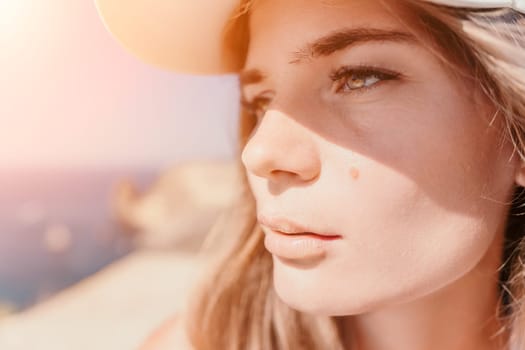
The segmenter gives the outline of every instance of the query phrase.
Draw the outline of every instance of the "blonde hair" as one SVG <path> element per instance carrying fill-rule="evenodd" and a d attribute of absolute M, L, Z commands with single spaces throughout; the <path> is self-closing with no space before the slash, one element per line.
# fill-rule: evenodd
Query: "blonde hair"
<path fill-rule="evenodd" d="M 273 289 L 271 256 L 264 248 L 261 230 L 256 221 L 254 199 L 248 186 L 244 171 L 239 162 L 240 190 L 238 201 L 220 227 L 211 234 L 211 242 L 222 242 L 209 277 L 199 287 L 185 320 L 188 335 L 195 350 L 227 349 L 232 350 L 283 350 L 344 349 L 341 323 L 339 317 L 323 317 L 306 314 L 292 309 L 279 300 Z M 416 32 L 425 32 L 433 39 L 431 45 L 442 61 L 456 72 L 473 80 L 496 107 L 504 127 L 504 136 L 512 141 L 519 156 L 525 160 L 525 17 L 510 9 L 490 10 L 467 10 L 434 5 L 421 1 L 405 1 L 417 20 L 410 25 Z M 517 186 L 509 214 L 502 255 L 504 260 L 500 275 L 501 307 L 495 310 L 509 333 L 509 350 L 525 350 L 525 217 L 520 215 L 525 202 L 521 187 Z M 237 59 L 241 68 L 247 49 L 249 8 L 253 0 L 240 3 L 235 21 L 225 34 L 225 53 L 241 52 Z M 247 113 L 242 112 L 239 131 L 241 150 L 252 132 L 255 122 Z M 207 249 L 203 254 L 211 254 Z"/>

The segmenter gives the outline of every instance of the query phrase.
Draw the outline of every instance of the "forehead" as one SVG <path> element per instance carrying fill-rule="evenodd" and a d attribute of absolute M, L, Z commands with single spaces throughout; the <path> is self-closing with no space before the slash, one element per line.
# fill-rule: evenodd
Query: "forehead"
<path fill-rule="evenodd" d="M 284 19 L 289 15 L 295 15 L 306 16 L 315 15 L 319 18 L 328 13 L 330 18 L 325 18 L 330 22 L 339 18 L 343 19 L 350 14 L 355 14 L 357 21 L 357 16 L 366 14 L 367 17 L 375 17 L 378 19 L 385 19 L 384 15 L 389 12 L 389 9 L 400 8 L 403 3 L 403 0 L 257 0 L 252 2 L 250 9 L 252 16 L 252 20 L 256 23 L 261 16 L 269 15 Z"/>
<path fill-rule="evenodd" d="M 253 5 L 250 11 L 250 39 L 248 53 L 245 68 L 283 63 L 274 61 L 278 59 L 290 62 L 310 43 L 314 42 L 320 38 L 341 30 L 350 30 L 356 28 L 368 28 L 399 32 L 409 32 L 399 17 L 405 15 L 399 1 L 363 0 L 258 0 Z"/>
<path fill-rule="evenodd" d="M 251 8 L 250 23 L 250 33 L 251 41 L 255 44 L 262 39 L 271 39 L 281 41 L 295 41 L 299 39 L 312 40 L 328 32 L 345 28 L 370 26 L 387 29 L 400 29 L 405 27 L 397 17 L 402 15 L 400 11 L 401 7 L 398 1 L 360 0 L 257 0 Z"/>

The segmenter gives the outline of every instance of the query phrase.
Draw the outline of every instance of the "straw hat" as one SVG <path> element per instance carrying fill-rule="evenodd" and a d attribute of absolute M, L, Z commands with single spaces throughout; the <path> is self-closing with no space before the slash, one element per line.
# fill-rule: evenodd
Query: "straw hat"
<path fill-rule="evenodd" d="M 242 49 L 238 35 L 247 35 L 245 30 L 233 30 L 233 15 L 240 12 L 240 0 L 95 0 L 97 8 L 107 28 L 121 44 L 144 61 L 162 68 L 185 73 L 206 74 L 234 73 L 240 69 L 239 55 L 234 54 Z M 525 14 L 525 0 L 494 1 L 490 0 L 425 0 L 438 4 L 458 7 L 487 8 L 509 7 Z"/>

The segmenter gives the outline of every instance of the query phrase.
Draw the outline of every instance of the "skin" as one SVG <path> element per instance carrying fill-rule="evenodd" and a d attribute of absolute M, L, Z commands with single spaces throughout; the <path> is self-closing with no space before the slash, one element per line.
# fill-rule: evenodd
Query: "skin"
<path fill-rule="evenodd" d="M 269 98 L 267 108 L 259 113 L 258 123 L 242 153 L 242 157 L 259 215 L 289 219 L 320 232 L 335 232 L 343 237 L 321 257 L 309 261 L 284 259 L 274 255 L 274 285 L 279 298 L 296 310 L 321 315 L 340 316 L 347 331 L 347 345 L 359 350 L 501 349 L 505 335 L 489 339 L 499 326 L 494 317 L 498 298 L 498 268 L 501 263 L 501 244 L 512 191 L 516 184 L 523 184 L 523 165 L 513 153 L 511 144 L 502 140 L 501 120 L 492 122 L 495 111 L 478 88 L 452 74 L 421 42 L 372 42 L 359 44 L 327 56 L 304 59 L 300 62 L 291 60 L 292 54 L 308 43 L 336 30 L 363 27 L 407 31 L 394 14 L 375 1 L 262 0 L 255 6 L 250 21 L 251 39 L 245 68 L 260 70 L 266 79 L 243 86 L 243 97 L 249 101 L 262 96 Z M 343 66 L 364 64 L 401 73 L 396 80 L 368 80 L 374 88 L 338 91 L 330 77 L 331 73 Z"/>

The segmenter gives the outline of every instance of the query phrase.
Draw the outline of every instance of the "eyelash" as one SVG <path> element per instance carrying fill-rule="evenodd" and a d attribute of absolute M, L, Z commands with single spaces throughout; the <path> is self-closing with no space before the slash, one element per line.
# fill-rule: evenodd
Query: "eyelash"
<path fill-rule="evenodd" d="M 364 93 L 372 89 L 377 87 L 383 82 L 397 80 L 401 78 L 401 73 L 381 68 L 370 66 L 345 66 L 338 69 L 331 74 L 330 77 L 334 84 L 334 92 L 337 93 L 349 94 Z M 348 87 L 345 91 L 344 88 L 352 78 L 356 81 L 366 83 L 366 79 L 374 76 L 377 80 L 369 86 L 363 86 L 355 88 Z"/>
<path fill-rule="evenodd" d="M 399 80 L 402 76 L 402 74 L 397 72 L 377 67 L 363 65 L 361 66 L 344 66 L 334 71 L 330 76 L 333 83 L 333 92 L 340 94 L 361 94 L 375 88 L 383 82 L 388 81 Z M 271 97 L 267 96 L 267 91 L 258 95 L 251 100 L 241 99 L 241 105 L 246 112 L 258 119 L 264 115 L 267 107 L 271 101 Z M 366 79 L 374 76 L 377 80 L 369 86 L 363 86 L 355 88 L 348 88 L 344 90 L 345 87 L 351 78 L 355 79 L 356 81 L 360 80 L 366 83 Z"/>

